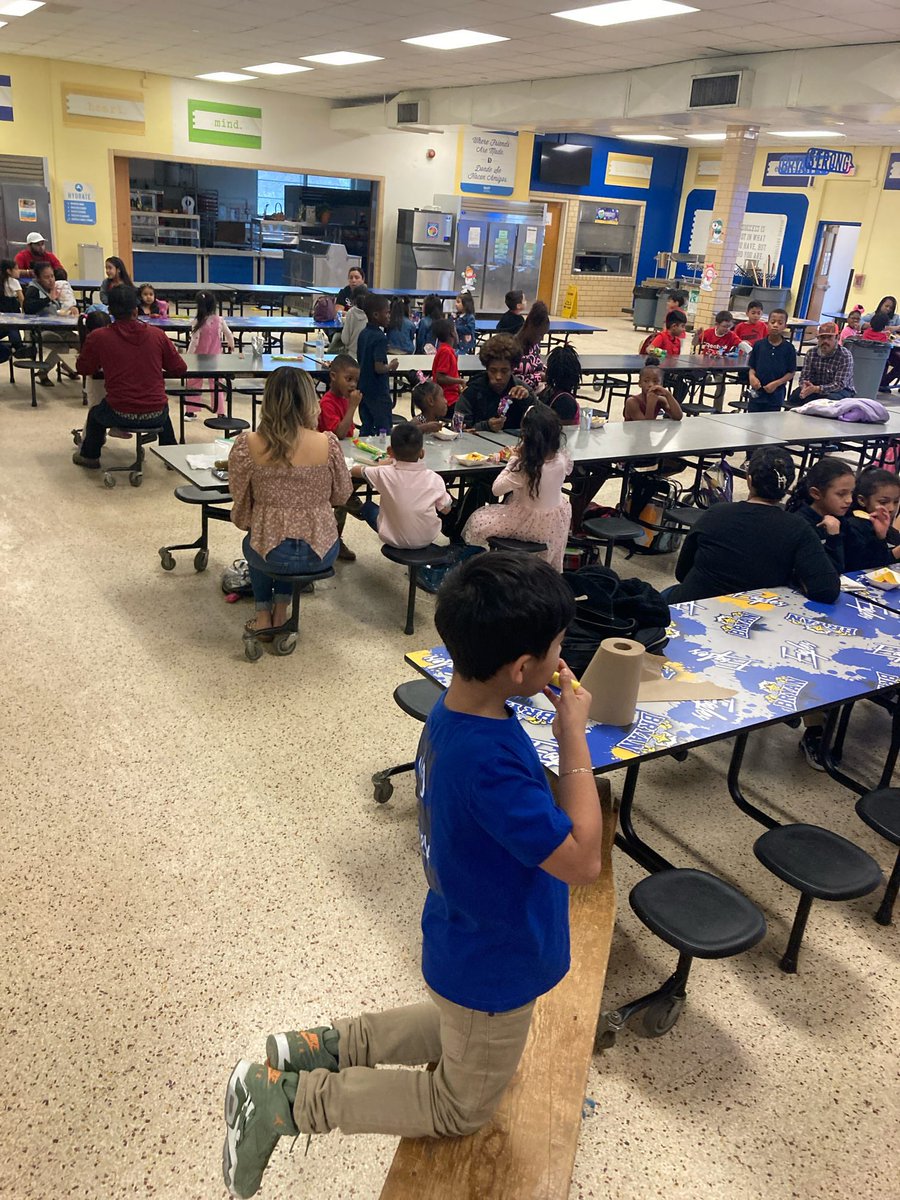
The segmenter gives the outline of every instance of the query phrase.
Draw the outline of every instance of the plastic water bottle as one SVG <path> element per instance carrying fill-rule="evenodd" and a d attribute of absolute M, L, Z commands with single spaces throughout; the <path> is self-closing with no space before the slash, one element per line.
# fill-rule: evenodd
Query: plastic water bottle
<path fill-rule="evenodd" d="M 591 425 L 591 410 L 583 406 L 580 410 L 580 429 L 583 431 L 590 431 Z"/>
<path fill-rule="evenodd" d="M 315 356 L 317 360 L 321 362 L 324 361 L 326 346 L 327 345 L 324 331 L 322 329 L 318 329 L 316 333 L 316 351 Z"/>
<path fill-rule="evenodd" d="M 378 432 L 376 444 L 381 450 L 386 452 L 388 444 L 388 430 L 382 427 Z"/>

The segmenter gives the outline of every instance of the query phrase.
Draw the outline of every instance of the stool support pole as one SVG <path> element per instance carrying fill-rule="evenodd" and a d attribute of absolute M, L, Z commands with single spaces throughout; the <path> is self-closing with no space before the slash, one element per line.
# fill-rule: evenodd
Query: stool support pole
<path fill-rule="evenodd" d="M 798 957 L 813 899 L 809 894 L 801 893 L 787 947 L 779 965 L 783 972 L 796 975 Z"/>
<path fill-rule="evenodd" d="M 633 761 L 626 769 L 625 782 L 619 802 L 619 822 L 621 833 L 615 833 L 615 844 L 651 874 L 661 870 L 672 869 L 672 865 L 637 835 L 632 822 L 632 810 L 640 767 L 639 761 Z"/>
<path fill-rule="evenodd" d="M 875 921 L 881 925 L 888 926 L 892 924 L 893 910 L 900 885 L 900 851 L 898 855 L 886 887 L 882 901 L 874 917 Z"/>
<path fill-rule="evenodd" d="M 412 635 L 414 631 L 414 620 L 416 593 L 417 577 L 417 567 L 411 564 L 408 567 L 409 585 L 406 622 L 404 630 L 405 635 Z"/>
<path fill-rule="evenodd" d="M 748 732 L 742 732 L 736 737 L 728 772 L 727 781 L 729 792 L 734 802 L 741 811 L 769 829 L 779 828 L 779 822 L 749 802 L 744 795 L 740 786 L 740 773 L 748 737 Z"/>

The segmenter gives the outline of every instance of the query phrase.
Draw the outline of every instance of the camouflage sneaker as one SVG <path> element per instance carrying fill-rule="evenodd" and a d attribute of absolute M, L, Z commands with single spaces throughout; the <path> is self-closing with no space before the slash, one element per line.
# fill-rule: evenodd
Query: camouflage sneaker
<path fill-rule="evenodd" d="M 225 1184 L 231 1196 L 244 1200 L 257 1192 L 270 1157 L 281 1136 L 297 1136 L 298 1131 L 293 1119 L 292 1107 L 297 1091 L 297 1076 L 277 1071 L 267 1065 L 241 1060 L 235 1067 L 228 1082 L 225 1101 L 226 1135 L 223 1148 L 223 1173 Z"/>
<path fill-rule="evenodd" d="M 322 1068 L 334 1072 L 338 1072 L 338 1032 L 329 1027 L 316 1027 L 310 1030 L 290 1031 L 269 1035 L 266 1042 L 266 1055 L 269 1065 L 279 1070 L 297 1073 Z"/>

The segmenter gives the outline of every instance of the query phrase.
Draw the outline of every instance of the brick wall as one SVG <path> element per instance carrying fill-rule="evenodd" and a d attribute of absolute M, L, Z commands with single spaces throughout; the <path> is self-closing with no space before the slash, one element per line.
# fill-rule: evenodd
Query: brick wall
<path fill-rule="evenodd" d="M 621 309 L 632 305 L 632 292 L 635 281 L 633 273 L 626 276 L 570 273 L 574 256 L 580 202 L 606 203 L 620 206 L 626 202 L 601 196 L 567 195 L 541 192 L 531 194 L 531 200 L 540 202 L 558 200 L 566 202 L 564 233 L 560 240 L 559 260 L 557 266 L 557 284 L 550 309 L 555 315 L 561 312 L 567 288 L 572 284 L 578 288 L 578 317 L 621 316 Z M 642 238 L 645 204 L 638 202 L 639 212 L 633 259 L 636 268 L 637 257 Z"/>

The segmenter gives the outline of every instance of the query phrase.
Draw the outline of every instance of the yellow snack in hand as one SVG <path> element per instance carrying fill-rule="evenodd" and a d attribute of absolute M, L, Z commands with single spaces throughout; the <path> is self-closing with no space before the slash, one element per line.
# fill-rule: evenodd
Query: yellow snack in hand
<path fill-rule="evenodd" d="M 553 673 L 550 681 L 552 685 L 558 688 L 560 687 L 560 675 L 558 671 Z M 572 682 L 573 690 L 580 690 L 581 686 L 578 680 L 573 678 Z"/>

